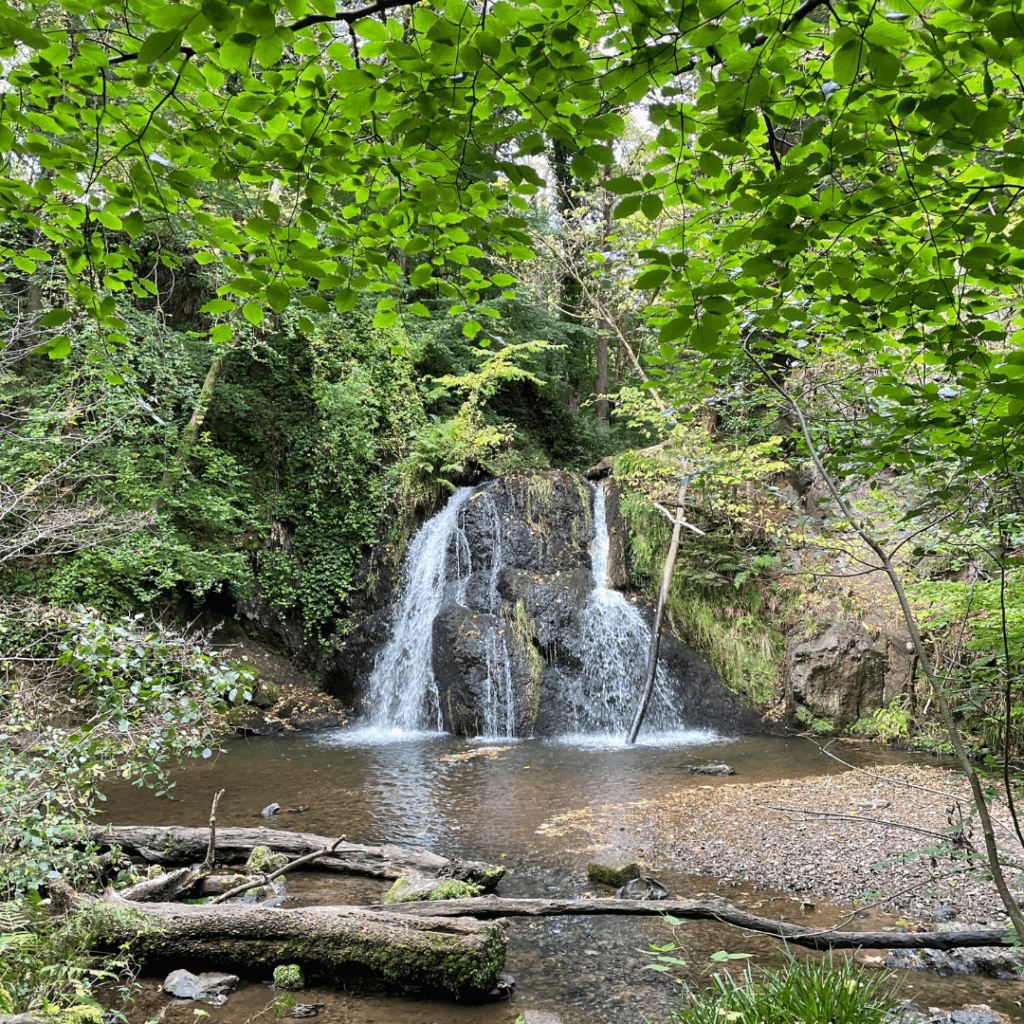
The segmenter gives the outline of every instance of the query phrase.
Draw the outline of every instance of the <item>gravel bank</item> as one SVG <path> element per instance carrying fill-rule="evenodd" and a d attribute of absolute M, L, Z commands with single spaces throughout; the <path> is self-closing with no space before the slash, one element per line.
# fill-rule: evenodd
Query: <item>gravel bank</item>
<path fill-rule="evenodd" d="M 607 806 L 552 818 L 541 830 L 554 834 L 581 830 L 639 860 L 652 873 L 671 870 L 741 882 L 802 894 L 808 901 L 841 904 L 886 898 L 879 910 L 934 923 L 936 919 L 1002 925 L 1007 922 L 997 892 L 980 870 L 965 870 L 964 858 L 930 850 L 948 839 L 940 833 L 959 818 L 956 799 L 968 814 L 969 787 L 961 777 L 945 769 L 913 764 L 870 768 L 871 775 L 855 771 L 800 780 L 745 784 L 740 781 L 690 786 L 667 794 L 659 800 Z M 1009 814 L 999 805 L 994 812 L 1009 847 Z M 979 849 L 984 849 L 980 828 L 967 829 L 967 838 Z M 1017 872 L 1008 873 L 1011 888 L 1018 884 Z"/>

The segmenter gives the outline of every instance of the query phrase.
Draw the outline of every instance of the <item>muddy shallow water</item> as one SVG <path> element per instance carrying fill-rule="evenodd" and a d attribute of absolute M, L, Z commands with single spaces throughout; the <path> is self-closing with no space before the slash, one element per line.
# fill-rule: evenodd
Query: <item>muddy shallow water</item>
<path fill-rule="evenodd" d="M 265 825 L 259 810 L 272 802 L 307 810 L 274 818 L 272 827 L 346 837 L 353 842 L 419 844 L 444 855 L 495 861 L 508 867 L 498 893 L 508 896 L 571 897 L 595 890 L 586 877 L 587 860 L 616 856 L 614 847 L 588 845 L 586 833 L 561 837 L 537 832 L 546 819 L 576 809 L 656 797 L 668 790 L 720 781 L 686 774 L 684 765 L 724 760 L 736 768 L 735 780 L 749 783 L 833 773 L 844 770 L 809 741 L 760 736 L 721 742 L 706 734 L 676 734 L 626 749 L 616 745 L 492 741 L 476 745 L 434 735 L 403 739 L 341 730 L 312 736 L 228 741 L 222 754 L 178 772 L 174 803 L 126 786 L 111 787 L 104 814 L 111 824 L 170 824 L 206 826 L 213 793 L 223 788 L 217 820 L 222 825 Z M 651 961 L 642 950 L 673 939 L 668 926 L 657 918 L 569 917 L 511 921 L 507 967 L 519 982 L 513 1003 L 470 1006 L 324 988 L 306 989 L 299 1001 L 325 1003 L 318 1020 L 335 1024 L 448 1024 L 506 1024 L 527 1008 L 557 1012 L 566 1024 L 631 1023 L 663 1020 L 678 983 L 643 966 Z M 1019 1014 L 1024 983 L 901 973 L 901 994 L 926 1006 L 986 1002 L 1012 1015 Z M 194 1009 L 207 1009 L 212 1024 L 247 1024 L 274 996 L 261 982 L 245 982 L 223 1007 L 175 1006 L 158 989 L 160 979 L 147 977 L 129 1017 L 134 1024 L 158 1016 L 175 1024 L 194 1020 Z M 776 941 L 713 923 L 695 922 L 677 928 L 676 939 L 696 974 L 716 950 L 753 953 L 766 966 L 778 962 Z M 309 873 L 287 876 L 288 906 L 316 903 L 362 903 L 376 900 L 388 885 L 373 880 Z M 752 893 L 749 888 L 728 889 L 725 896 L 765 901 L 759 913 L 826 927 L 840 916 L 835 907 L 802 912 L 790 894 Z M 911 757 L 876 745 L 846 744 L 840 754 L 857 765 L 899 762 Z M 718 891 L 716 879 L 679 874 L 660 875 L 674 897 Z M 483 746 L 509 746 L 495 755 L 443 762 L 441 757 Z M 866 930 L 885 919 L 873 916 L 857 924 Z"/>

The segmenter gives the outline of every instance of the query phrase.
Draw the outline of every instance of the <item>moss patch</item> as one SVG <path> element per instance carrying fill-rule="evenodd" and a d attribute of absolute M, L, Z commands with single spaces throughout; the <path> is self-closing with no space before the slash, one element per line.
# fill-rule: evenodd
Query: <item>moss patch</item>
<path fill-rule="evenodd" d="M 471 882 L 452 879 L 437 880 L 435 884 L 424 884 L 425 880 L 415 880 L 411 882 L 405 878 L 398 878 L 382 901 L 384 905 L 392 905 L 398 903 L 428 900 L 446 900 L 478 897 L 483 890 L 481 886 Z"/>
<path fill-rule="evenodd" d="M 288 856 L 282 853 L 274 854 L 267 846 L 255 846 L 251 852 L 245 866 L 247 873 L 264 872 L 272 872 L 288 864 Z"/>
<path fill-rule="evenodd" d="M 618 888 L 624 885 L 629 881 L 640 877 L 640 871 L 638 865 L 633 862 L 626 862 L 615 865 L 606 865 L 598 863 L 588 863 L 588 877 L 594 883 Z"/>

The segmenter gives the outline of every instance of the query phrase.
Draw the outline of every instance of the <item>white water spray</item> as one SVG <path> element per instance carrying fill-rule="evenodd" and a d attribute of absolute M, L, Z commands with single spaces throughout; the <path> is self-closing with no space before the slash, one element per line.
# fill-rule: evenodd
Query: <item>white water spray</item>
<path fill-rule="evenodd" d="M 572 728 L 574 732 L 620 734 L 628 728 L 644 678 L 651 636 L 650 630 L 640 611 L 619 592 L 608 586 L 608 564 L 610 541 L 607 527 L 604 489 L 594 486 L 594 538 L 591 547 L 594 587 L 588 595 L 584 616 L 584 665 Z M 656 680 L 656 695 L 650 710 L 649 725 L 657 728 L 678 725 L 678 716 L 669 696 L 669 680 L 664 665 L 659 663 Z"/>
<path fill-rule="evenodd" d="M 440 732 L 443 728 L 438 691 L 432 668 L 433 622 L 441 607 L 446 583 L 450 577 L 463 582 L 470 572 L 469 546 L 459 523 L 459 513 L 474 490 L 466 486 L 455 492 L 442 511 L 426 522 L 411 540 L 404 564 L 404 578 L 398 611 L 391 639 L 378 656 L 369 683 L 369 691 L 375 700 L 370 723 L 379 728 L 415 731 L 430 727 L 431 716 Z M 454 557 L 448 557 L 454 539 Z"/>

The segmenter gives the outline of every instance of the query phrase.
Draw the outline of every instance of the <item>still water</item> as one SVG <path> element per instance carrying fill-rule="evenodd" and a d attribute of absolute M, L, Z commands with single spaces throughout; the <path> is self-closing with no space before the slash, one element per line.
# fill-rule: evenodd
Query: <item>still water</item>
<path fill-rule="evenodd" d="M 487 741 L 487 745 L 509 747 L 494 756 L 442 762 L 443 755 L 474 750 L 474 745 L 436 734 L 404 735 L 339 730 L 310 736 L 229 740 L 221 754 L 178 771 L 173 803 L 127 786 L 112 787 L 104 812 L 109 823 L 206 826 L 213 794 L 223 788 L 217 823 L 227 826 L 261 826 L 260 809 L 272 802 L 307 810 L 274 818 L 273 827 L 348 838 L 351 842 L 417 844 L 447 856 L 502 863 L 508 869 L 498 894 L 515 897 L 573 897 L 591 890 L 585 864 L 597 856 L 583 838 L 537 833 L 546 819 L 575 809 L 654 798 L 668 790 L 708 783 L 707 777 L 689 777 L 682 766 L 724 759 L 737 770 L 736 782 L 750 783 L 833 773 L 844 769 L 806 740 L 759 736 L 730 741 L 697 732 L 657 736 L 631 749 L 612 741 L 533 742 Z M 658 918 L 594 917 L 511 920 L 507 969 L 519 983 L 512 1003 L 470 1006 L 320 987 L 302 992 L 300 1002 L 325 1004 L 318 1019 L 326 1024 L 510 1024 L 527 1008 L 557 1013 L 565 1024 L 662 1022 L 680 987 L 672 978 L 644 969 L 650 944 L 671 941 L 670 928 Z M 985 1002 L 1016 1015 L 1023 983 L 902 973 L 902 995 L 926 1006 Z M 713 923 L 698 922 L 677 928 L 676 940 L 696 972 L 719 949 L 756 954 L 757 962 L 770 966 L 779 960 L 776 941 Z M 373 902 L 387 889 L 388 883 L 316 873 L 287 875 L 288 906 Z M 274 995 L 264 984 L 247 981 L 222 1008 L 208 1008 L 210 1024 L 248 1024 Z M 171 1024 L 194 1020 L 194 1005 L 169 1007 L 170 999 L 158 993 L 159 979 L 148 977 L 129 1017 L 134 1024 L 160 1015 Z M 839 751 L 848 762 L 865 765 L 907 760 L 910 756 L 877 745 L 849 744 Z M 674 897 L 685 898 L 714 887 L 708 878 L 660 875 Z M 811 923 L 830 924 L 837 912 L 825 907 Z"/>

